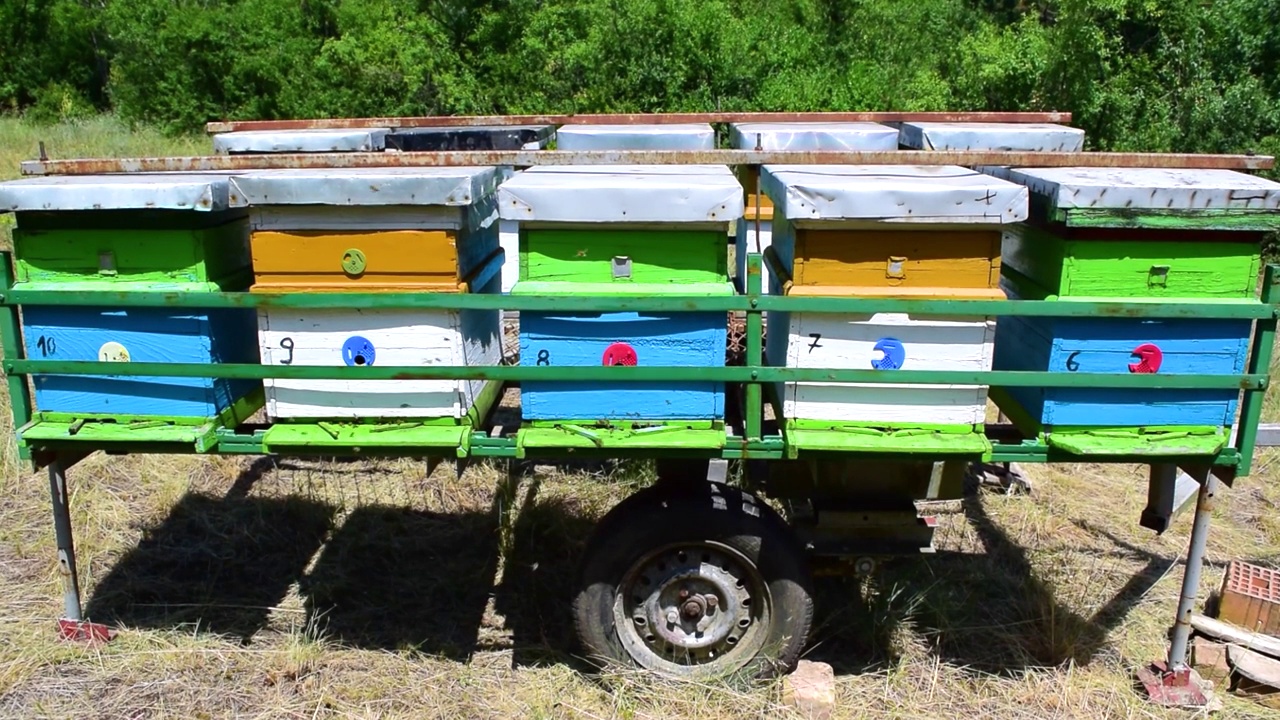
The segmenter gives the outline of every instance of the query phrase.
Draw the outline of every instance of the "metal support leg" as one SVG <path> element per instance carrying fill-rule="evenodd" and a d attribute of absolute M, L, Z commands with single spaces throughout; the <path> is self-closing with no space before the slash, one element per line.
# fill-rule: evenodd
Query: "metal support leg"
<path fill-rule="evenodd" d="M 105 626 L 86 622 L 83 618 L 73 537 L 65 468 L 61 461 L 56 460 L 48 466 L 50 494 L 52 502 L 55 533 L 60 574 L 62 579 L 64 604 L 64 615 L 59 624 L 59 634 L 63 639 L 85 641 L 107 641 L 115 634 Z"/>
<path fill-rule="evenodd" d="M 1138 676 L 1152 701 L 1162 705 L 1191 706 L 1204 706 L 1209 702 L 1201 687 L 1198 675 L 1186 662 L 1191 629 L 1190 621 L 1199 588 L 1209 526 L 1219 480 L 1210 472 L 1200 485 L 1180 597 L 1167 660 L 1155 663 L 1139 671 Z"/>

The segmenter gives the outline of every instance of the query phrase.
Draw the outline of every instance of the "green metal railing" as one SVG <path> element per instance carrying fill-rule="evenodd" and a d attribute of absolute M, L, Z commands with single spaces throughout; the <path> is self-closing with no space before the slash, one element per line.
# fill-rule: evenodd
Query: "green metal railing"
<path fill-rule="evenodd" d="M 378 293 L 261 293 L 68 292 L 15 290 L 11 253 L 4 253 L 0 267 L 0 338 L 15 424 L 19 428 L 33 420 L 34 411 L 25 376 L 33 374 L 312 380 L 445 379 L 572 382 L 595 381 L 638 382 L 706 381 L 744 384 L 744 440 L 749 444 L 763 442 L 764 383 L 805 382 L 1067 387 L 1086 384 L 1097 388 L 1242 390 L 1244 394 L 1234 452 L 1223 452 L 1214 462 L 1237 465 L 1240 475 L 1248 472 L 1255 444 L 1277 325 L 1277 266 L 1267 265 L 1260 303 L 1031 301 L 1027 300 L 939 300 L 770 296 L 761 294 L 761 255 L 751 253 L 747 259 L 747 294 L 727 297 L 537 297 L 471 294 Z M 475 309 L 558 312 L 742 312 L 746 314 L 746 363 L 742 366 L 691 367 L 417 366 L 349 367 L 171 363 L 115 363 L 24 358 L 17 309 L 25 305 L 105 307 L 328 309 L 332 308 Z M 1084 375 L 1044 371 L 884 371 L 841 368 L 822 369 L 774 367 L 761 364 L 764 311 L 853 314 L 902 313 L 920 316 L 994 316 L 1243 319 L 1257 321 L 1246 372 L 1239 375 L 1090 373 Z M 1027 447 L 1024 459 L 1034 459 L 1040 449 Z"/>

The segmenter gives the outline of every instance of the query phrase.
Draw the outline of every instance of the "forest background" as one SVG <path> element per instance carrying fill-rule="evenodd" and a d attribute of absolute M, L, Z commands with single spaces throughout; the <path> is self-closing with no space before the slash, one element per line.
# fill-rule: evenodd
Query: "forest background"
<path fill-rule="evenodd" d="M 127 123 L 151 125 L 173 135 L 195 131 L 208 120 L 390 115 L 696 111 L 935 110 L 1065 110 L 1087 131 L 1089 150 L 1280 153 L 1280 0 L 636 0 L 0 0 L 0 112 L 51 123 L 110 111 Z"/>

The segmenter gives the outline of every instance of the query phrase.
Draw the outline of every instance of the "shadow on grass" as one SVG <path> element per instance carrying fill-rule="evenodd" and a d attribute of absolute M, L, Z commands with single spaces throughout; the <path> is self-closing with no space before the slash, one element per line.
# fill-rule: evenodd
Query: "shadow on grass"
<path fill-rule="evenodd" d="M 475 650 L 480 625 L 492 586 L 497 560 L 497 522 L 492 512 L 444 514 L 391 506 L 367 506 L 355 509 L 327 544 L 302 584 L 309 625 L 328 639 L 348 646 L 389 650 L 410 650 L 457 660 L 468 660 Z"/>
<path fill-rule="evenodd" d="M 1106 647 L 1108 633 L 1120 624 L 1151 587 L 1162 578 L 1176 560 L 1152 554 L 1094 530 L 1118 545 L 1112 554 L 1135 556 L 1145 563 L 1104 604 L 1087 617 L 1061 603 L 1052 587 L 1034 573 L 1026 548 L 1018 544 L 986 513 L 980 497 L 965 497 L 964 514 L 977 533 L 983 553 L 943 553 L 918 559 L 900 558 L 884 563 L 871 579 L 821 578 L 816 588 L 817 616 L 807 657 L 829 663 L 842 675 L 890 668 L 899 660 L 905 638 L 917 638 L 926 650 L 951 665 L 987 673 L 1014 674 L 1030 668 L 1058 666 L 1068 661 L 1087 666 Z"/>
<path fill-rule="evenodd" d="M 97 585 L 85 611 L 92 620 L 119 625 L 152 628 L 197 627 L 200 631 L 237 636 L 246 641 L 267 624 L 269 611 L 285 597 L 291 584 L 297 581 L 330 528 L 335 509 L 325 504 L 301 498 L 247 498 L 237 491 L 222 499 L 189 493 L 176 504 L 163 522 L 145 531 L 142 540 L 113 566 L 108 575 Z"/>
<path fill-rule="evenodd" d="M 497 589 L 496 610 L 505 617 L 507 626 L 512 632 L 514 667 L 541 666 L 565 663 L 580 669 L 588 668 L 576 643 L 572 614 L 572 604 L 576 589 L 579 562 L 595 523 L 595 519 L 583 517 L 561 498 L 539 498 L 540 485 L 534 479 L 526 487 L 522 509 L 511 530 L 502 581 Z"/>

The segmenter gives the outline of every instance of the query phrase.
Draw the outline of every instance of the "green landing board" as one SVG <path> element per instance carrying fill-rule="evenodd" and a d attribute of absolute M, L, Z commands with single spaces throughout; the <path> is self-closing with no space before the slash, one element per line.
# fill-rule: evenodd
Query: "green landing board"
<path fill-rule="evenodd" d="M 728 282 L 725 232 L 717 230 L 638 229 L 634 230 L 558 229 L 529 229 L 522 231 L 520 241 L 520 279 L 527 281 L 565 283 L 649 285 Z M 615 278 L 614 258 L 628 258 L 630 270 L 628 278 Z"/>
<path fill-rule="evenodd" d="M 732 284 L 725 282 L 673 284 L 598 283 L 533 281 L 519 281 L 512 288 L 510 295 L 537 296 L 542 297 L 560 295 L 589 296 L 621 296 L 644 297 L 669 295 L 673 296 L 710 297 L 726 296 L 736 294 Z"/>
<path fill-rule="evenodd" d="M 1200 427 L 1127 428 L 1049 428 L 1044 439 L 1050 447 L 1078 455 L 1166 456 L 1215 456 L 1228 442 L 1228 429 L 1219 427 L 1204 426 Z"/>
<path fill-rule="evenodd" d="M 726 445 L 727 437 L 724 427 L 707 427 L 706 423 L 673 423 L 638 428 L 616 427 L 601 427 L 592 425 L 560 424 L 547 424 L 520 428 L 517 437 L 517 457 L 524 457 L 524 448 L 567 448 L 627 450 L 638 449 L 705 450 L 720 450 Z"/>
<path fill-rule="evenodd" d="M 276 424 L 263 434 L 262 443 L 264 452 L 285 452 L 289 450 L 346 449 L 393 448 L 408 450 L 416 448 L 434 448 L 451 450 L 459 458 L 467 456 L 472 428 L 468 425 L 454 424 L 450 425 L 428 424 L 421 422 L 355 423 L 321 422 L 311 423 L 294 423 Z"/>
<path fill-rule="evenodd" d="M 784 432 L 787 456 L 793 459 L 802 451 L 856 452 L 865 453 L 974 456 L 989 457 L 992 450 L 992 444 L 979 427 L 968 425 L 940 425 L 887 427 L 866 423 L 828 422 L 805 420 L 788 420 Z"/>
<path fill-rule="evenodd" d="M 207 418 L 176 419 L 172 420 L 142 418 L 120 419 L 35 420 L 18 431 L 19 442 L 29 446 L 53 443 L 83 443 L 91 445 L 123 443 L 138 444 L 171 444 L 193 447 L 196 452 L 207 452 L 216 445 L 216 433 L 219 423 Z"/>

